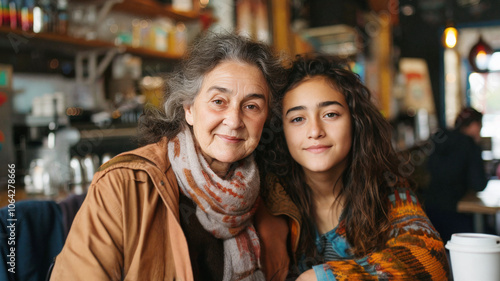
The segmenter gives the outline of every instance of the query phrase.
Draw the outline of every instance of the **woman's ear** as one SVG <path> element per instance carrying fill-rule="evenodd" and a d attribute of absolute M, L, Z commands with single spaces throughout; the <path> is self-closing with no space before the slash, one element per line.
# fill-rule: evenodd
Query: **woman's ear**
<path fill-rule="evenodd" d="M 184 105 L 183 107 L 184 109 L 186 122 L 190 125 L 193 126 L 193 114 L 191 108 L 192 110 L 192 105 Z"/>

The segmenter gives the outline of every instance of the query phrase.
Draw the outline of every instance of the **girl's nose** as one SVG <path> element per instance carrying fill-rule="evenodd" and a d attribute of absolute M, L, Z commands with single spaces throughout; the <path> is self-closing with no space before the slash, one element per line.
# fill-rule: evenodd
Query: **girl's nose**
<path fill-rule="evenodd" d="M 325 133 L 320 121 L 319 121 L 314 118 L 312 119 L 310 119 L 307 138 L 308 137 L 309 138 L 316 139 L 321 138 L 325 136 Z"/>

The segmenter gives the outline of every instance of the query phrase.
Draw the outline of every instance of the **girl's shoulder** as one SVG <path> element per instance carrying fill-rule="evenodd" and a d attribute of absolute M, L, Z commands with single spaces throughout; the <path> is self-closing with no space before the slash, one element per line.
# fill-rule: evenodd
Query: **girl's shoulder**
<path fill-rule="evenodd" d="M 406 186 L 397 186 L 399 187 L 395 187 L 391 188 L 391 192 L 389 193 L 388 198 L 390 202 L 393 206 L 403 203 L 417 205 L 419 205 L 419 201 L 417 196 L 413 190 L 410 187 Z"/>
<path fill-rule="evenodd" d="M 414 187 L 408 179 L 404 178 L 397 178 L 390 184 L 388 184 L 386 191 L 387 196 L 390 203 L 394 206 L 398 204 L 405 203 L 415 205 L 419 205 L 419 201 Z"/>
<path fill-rule="evenodd" d="M 399 224 L 409 220 L 414 220 L 418 218 L 426 219 L 426 215 L 421 205 L 417 196 L 413 190 L 407 187 L 397 187 L 392 190 L 388 197 L 388 217 L 391 222 Z"/>

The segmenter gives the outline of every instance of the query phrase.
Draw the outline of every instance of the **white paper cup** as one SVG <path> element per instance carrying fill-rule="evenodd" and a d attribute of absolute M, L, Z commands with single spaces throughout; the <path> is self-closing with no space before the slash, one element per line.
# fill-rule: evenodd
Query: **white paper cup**
<path fill-rule="evenodd" d="M 496 281 L 500 280 L 500 236 L 477 233 L 458 233 L 452 235 L 451 240 L 446 244 L 446 248 L 450 251 L 450 255 L 454 281 L 471 280 L 492 281 Z"/>

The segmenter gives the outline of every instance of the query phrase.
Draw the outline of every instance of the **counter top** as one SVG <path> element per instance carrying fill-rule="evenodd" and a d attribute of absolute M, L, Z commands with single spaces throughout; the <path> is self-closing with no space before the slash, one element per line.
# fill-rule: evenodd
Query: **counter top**
<path fill-rule="evenodd" d="M 26 193 L 26 192 L 23 185 L 22 187 L 16 187 L 15 192 L 16 193 L 9 193 L 8 189 L 1 189 L 0 192 L 0 208 L 2 208 L 8 205 L 9 203 L 9 195 L 14 196 L 15 202 L 18 202 L 24 200 L 55 200 L 57 201 L 62 199 L 70 195 L 66 192 L 61 192 L 56 196 L 35 195 Z"/>
<path fill-rule="evenodd" d="M 500 179 L 490 179 L 484 191 L 475 193 L 470 193 L 468 194 L 458 202 L 457 209 L 458 212 L 472 213 L 491 214 L 495 214 L 500 211 Z"/>
<path fill-rule="evenodd" d="M 9 196 L 9 192 L 7 188 L 3 189 L 0 189 L 0 208 L 2 208 L 8 205 L 9 203 L 9 199 L 8 194 Z M 26 193 L 24 189 L 25 188 L 16 188 L 14 193 L 11 192 L 10 195 L 11 194 L 15 196 L 14 198 L 16 202 L 18 201 L 25 200 L 27 197 Z"/>
<path fill-rule="evenodd" d="M 474 216 L 474 231 L 478 233 L 483 233 L 485 228 L 484 227 L 483 215 L 494 215 L 498 217 L 500 214 L 500 179 L 490 179 L 484 191 L 475 193 L 470 193 L 465 196 L 458 203 L 457 207 L 457 211 L 463 213 L 472 213 Z M 498 221 L 496 227 L 498 233 L 500 233 L 500 225 Z"/>

